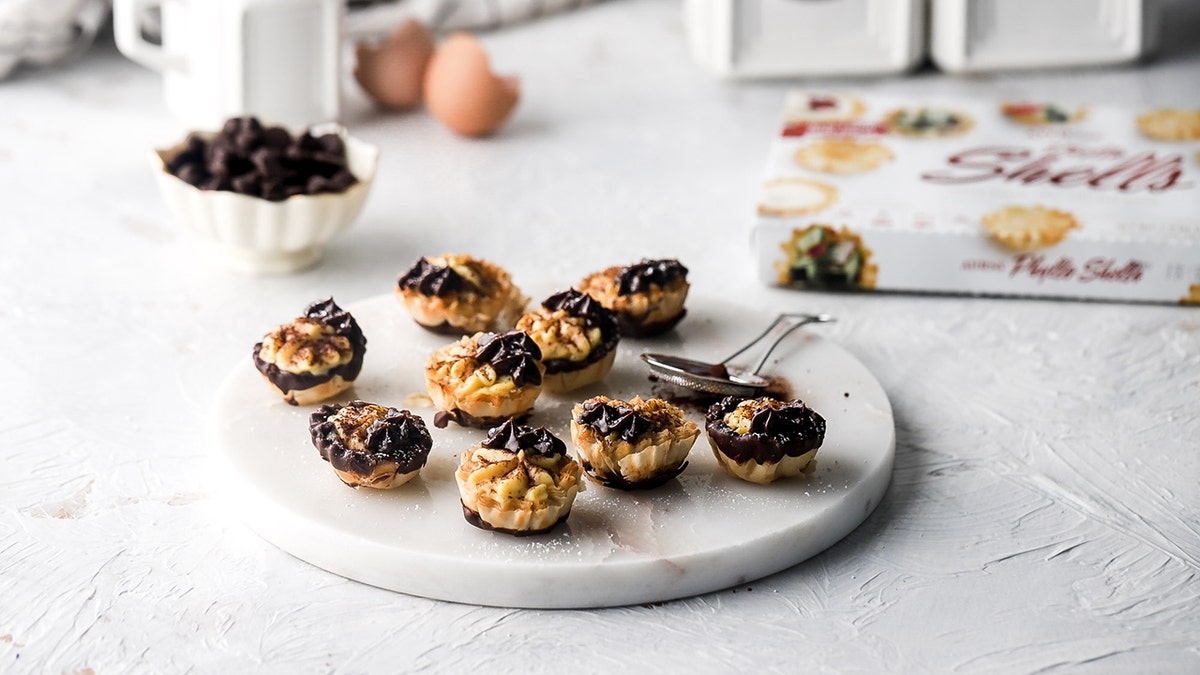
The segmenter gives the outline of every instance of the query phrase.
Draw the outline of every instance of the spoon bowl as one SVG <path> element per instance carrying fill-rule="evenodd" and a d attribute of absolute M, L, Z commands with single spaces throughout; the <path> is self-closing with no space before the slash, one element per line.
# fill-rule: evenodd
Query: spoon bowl
<path fill-rule="evenodd" d="M 751 342 L 720 362 L 710 363 L 679 356 L 657 353 L 644 353 L 639 356 L 660 379 L 674 385 L 709 394 L 752 397 L 770 385 L 770 381 L 758 374 L 775 347 L 789 334 L 799 327 L 807 324 L 833 322 L 835 318 L 827 314 L 796 314 L 786 313 L 779 315 L 771 325 Z M 767 346 L 754 367 L 749 369 L 732 365 L 731 361 L 750 349 L 763 343 Z"/>

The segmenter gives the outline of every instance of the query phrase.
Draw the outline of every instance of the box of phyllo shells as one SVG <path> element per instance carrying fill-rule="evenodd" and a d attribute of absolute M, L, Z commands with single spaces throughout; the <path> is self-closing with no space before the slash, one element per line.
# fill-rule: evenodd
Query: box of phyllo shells
<path fill-rule="evenodd" d="M 1156 108 L 1128 109 L 1051 101 L 989 101 L 970 99 L 922 99 L 830 92 L 793 92 L 787 95 L 783 123 L 771 147 L 767 173 L 758 196 L 754 243 L 762 277 L 768 283 L 799 288 L 853 289 L 1034 296 L 1200 304 L 1200 109 Z"/>

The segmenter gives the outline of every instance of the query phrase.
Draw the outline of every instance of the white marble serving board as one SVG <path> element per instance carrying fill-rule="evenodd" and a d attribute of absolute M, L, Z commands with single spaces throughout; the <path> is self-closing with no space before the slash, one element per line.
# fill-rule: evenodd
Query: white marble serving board
<path fill-rule="evenodd" d="M 651 491 L 623 492 L 589 483 L 577 499 L 567 522 L 548 534 L 521 538 L 480 530 L 464 521 L 453 475 L 461 451 L 482 439 L 483 431 L 455 427 L 436 429 L 424 390 L 423 367 L 427 356 L 449 339 L 420 329 L 390 294 L 348 305 L 369 340 L 363 372 L 353 388 L 337 400 L 361 399 L 413 410 L 428 422 L 435 444 L 419 479 L 392 491 L 355 490 L 343 485 L 310 443 L 307 418 L 315 406 L 290 407 L 264 383 L 248 358 L 235 367 L 218 394 L 210 425 L 225 484 L 237 508 L 254 531 L 290 554 L 341 576 L 414 595 L 480 605 L 555 608 L 614 606 L 679 598 L 746 583 L 799 563 L 831 546 L 858 526 L 880 502 L 892 474 L 895 432 L 890 403 L 877 381 L 857 359 L 809 327 L 791 335 L 777 350 L 763 372 L 788 379 L 794 394 L 827 418 L 827 435 L 812 475 L 761 486 L 729 477 L 717 464 L 703 433 L 691 452 L 687 469 L 674 481 Z M 719 301 L 692 296 L 687 318 L 671 333 L 652 340 L 622 340 L 614 369 L 605 382 L 566 396 L 541 395 L 529 422 L 547 427 L 571 446 L 568 427 L 572 404 L 599 393 L 621 398 L 679 392 L 649 380 L 649 370 L 636 356 L 647 349 L 718 361 L 758 333 L 771 319 Z M 702 425 L 702 412 L 696 407 L 687 414 Z M 270 317 L 281 323 L 291 316 Z"/>

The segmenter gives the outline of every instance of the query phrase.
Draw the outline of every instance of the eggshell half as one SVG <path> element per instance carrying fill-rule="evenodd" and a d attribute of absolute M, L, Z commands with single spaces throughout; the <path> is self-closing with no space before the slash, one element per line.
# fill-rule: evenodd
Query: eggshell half
<path fill-rule="evenodd" d="M 411 108 L 419 104 L 422 99 L 425 70 L 434 52 L 435 42 L 434 37 L 424 25 L 413 19 L 409 19 L 390 35 L 387 41 L 376 48 L 363 43 L 357 46 L 354 76 L 367 94 L 382 107 L 401 110 Z"/>
<path fill-rule="evenodd" d="M 456 33 L 449 36 L 436 50 L 425 72 L 424 89 L 426 105 L 433 116 L 456 133 L 466 136 L 481 136 L 491 133 L 505 121 L 514 109 L 519 98 L 519 82 L 516 77 L 495 75 L 491 71 L 487 54 L 477 39 L 467 33 Z"/>

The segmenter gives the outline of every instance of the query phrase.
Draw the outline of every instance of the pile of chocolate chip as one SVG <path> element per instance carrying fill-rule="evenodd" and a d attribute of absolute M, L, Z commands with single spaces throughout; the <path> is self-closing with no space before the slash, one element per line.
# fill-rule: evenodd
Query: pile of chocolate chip
<path fill-rule="evenodd" d="M 283 127 L 265 127 L 253 116 L 228 119 L 219 133 L 209 141 L 196 134 L 189 135 L 185 148 L 167 163 L 167 168 L 172 174 L 200 189 L 230 191 L 274 201 L 281 201 L 293 196 L 343 192 L 358 181 L 348 169 L 345 147 L 340 135 L 332 133 L 314 137 L 308 130 L 295 138 Z"/>

